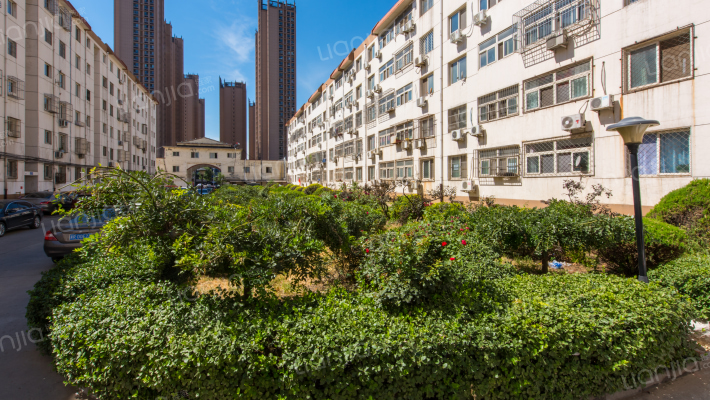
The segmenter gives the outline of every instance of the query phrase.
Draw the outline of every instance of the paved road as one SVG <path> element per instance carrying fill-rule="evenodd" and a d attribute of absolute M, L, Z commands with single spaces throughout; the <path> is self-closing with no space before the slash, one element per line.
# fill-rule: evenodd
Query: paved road
<path fill-rule="evenodd" d="M 61 375 L 54 372 L 50 357 L 42 355 L 33 343 L 27 340 L 23 333 L 27 331 L 25 311 L 30 297 L 27 293 L 41 277 L 41 272 L 51 269 L 53 265 L 43 252 L 43 234 L 50 228 L 52 221 L 56 221 L 56 217 L 46 217 L 43 222 L 45 227 L 35 230 L 25 228 L 7 233 L 0 241 L 0 346 L 0 400 L 74 400 L 76 389 L 64 386 Z"/>

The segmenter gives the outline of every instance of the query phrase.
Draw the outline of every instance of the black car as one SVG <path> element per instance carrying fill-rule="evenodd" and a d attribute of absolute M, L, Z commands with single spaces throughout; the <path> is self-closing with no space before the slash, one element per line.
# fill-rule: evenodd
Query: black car
<path fill-rule="evenodd" d="M 0 200 L 0 237 L 4 236 L 8 230 L 24 227 L 29 227 L 33 229 L 38 229 L 41 225 L 41 219 L 42 212 L 41 208 L 34 205 L 28 202 L 20 200 Z"/>
<path fill-rule="evenodd" d="M 65 209 L 70 209 L 74 201 L 74 196 L 70 193 L 37 192 L 33 193 L 29 193 L 22 197 L 21 200 L 25 201 L 41 208 L 45 214 L 52 214 L 60 205 Z"/>

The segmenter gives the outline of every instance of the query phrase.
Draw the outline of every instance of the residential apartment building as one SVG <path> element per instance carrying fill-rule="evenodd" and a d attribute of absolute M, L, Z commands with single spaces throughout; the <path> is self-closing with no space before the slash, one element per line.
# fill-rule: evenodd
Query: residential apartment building
<path fill-rule="evenodd" d="M 205 107 L 204 99 L 199 99 L 200 89 L 200 79 L 198 74 L 186 74 L 182 83 L 178 87 L 177 91 L 180 101 L 179 103 L 183 109 L 180 115 L 182 119 L 181 123 L 178 123 L 178 141 L 189 141 L 205 137 L 205 123 L 204 119 Z"/>
<path fill-rule="evenodd" d="M 248 99 L 248 124 L 249 128 L 248 139 L 248 159 L 254 159 L 255 149 L 255 107 L 255 103 Z M 244 148 L 247 149 L 246 145 Z"/>
<path fill-rule="evenodd" d="M 89 24 L 68 1 L 28 0 L 8 2 L 4 10 L 12 15 L 11 23 L 17 28 L 17 37 L 9 35 L 3 78 L 6 87 L 3 111 L 6 125 L 1 176 L 4 197 L 15 197 L 24 193 L 38 191 L 72 190 L 71 183 L 81 179 L 94 166 L 120 166 L 127 170 L 155 171 L 155 101 L 108 46 L 97 37 Z M 127 141 L 133 140 L 134 146 L 128 146 Z M 4 22 L 9 25 L 7 15 Z"/>
<path fill-rule="evenodd" d="M 223 82 L 220 77 L 220 141 L 224 143 L 239 144 L 240 148 L 244 150 L 240 155 L 246 159 L 247 139 L 247 87 L 245 82 Z"/>
<path fill-rule="evenodd" d="M 166 60 L 161 57 L 165 42 L 163 33 L 165 29 L 164 10 L 164 0 L 114 0 L 114 45 L 116 53 L 123 59 L 131 62 L 132 72 L 146 88 L 152 92 L 165 86 L 161 78 L 161 68 Z"/>
<path fill-rule="evenodd" d="M 335 187 L 343 183 L 394 180 L 402 183 L 399 192 L 424 192 L 440 185 L 455 187 L 460 201 L 494 196 L 499 203 L 541 205 L 539 201 L 562 196 L 562 183 L 570 179 L 611 188 L 614 195 L 608 202 L 625 212 L 633 202 L 627 152 L 619 135 L 605 128 L 625 117 L 636 116 L 659 120 L 662 125 L 649 131 L 639 152 L 643 206 L 655 205 L 663 195 L 697 178 L 710 176 L 710 162 L 698 153 L 710 145 L 710 114 L 702 112 L 710 97 L 710 76 L 699 50 L 710 29 L 706 23 L 709 12 L 700 2 L 685 0 L 672 4 L 658 0 L 538 0 L 474 1 L 401 0 L 379 21 L 362 44 L 347 57 L 288 123 L 289 178 L 291 182 L 321 182 Z"/>
<path fill-rule="evenodd" d="M 296 4 L 290 0 L 259 0 L 258 23 L 258 30 L 256 34 L 256 67 L 255 150 L 249 156 L 253 159 L 264 160 L 281 160 L 287 156 L 285 125 L 296 111 Z"/>

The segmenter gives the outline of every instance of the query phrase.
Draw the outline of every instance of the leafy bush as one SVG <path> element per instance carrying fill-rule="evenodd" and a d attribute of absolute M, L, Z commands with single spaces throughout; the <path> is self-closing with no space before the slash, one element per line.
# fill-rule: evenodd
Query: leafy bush
<path fill-rule="evenodd" d="M 675 226 L 683 228 L 692 235 L 710 244 L 710 179 L 699 179 L 693 181 L 685 187 L 671 192 L 667 195 L 651 210 L 647 216 L 651 218 L 660 220 Z"/>
<path fill-rule="evenodd" d="M 663 286 L 675 288 L 679 292 L 684 295 L 688 296 L 696 312 L 696 318 L 703 319 L 710 319 L 710 256 L 706 255 L 693 255 L 682 258 L 661 266 L 654 270 L 649 272 L 649 279 Z"/>
<path fill-rule="evenodd" d="M 312 194 L 319 197 L 324 194 L 331 193 L 332 193 L 332 190 L 330 188 L 326 187 L 323 187 L 319 188 Z"/>
<path fill-rule="evenodd" d="M 688 320 L 691 306 L 661 287 L 608 276 L 553 275 L 544 277 L 523 276 L 498 280 L 511 296 L 499 305 L 499 312 L 488 314 L 470 313 L 470 303 L 453 304 L 445 311 L 412 308 L 406 313 L 392 314 L 364 296 L 335 290 L 325 296 L 315 295 L 282 302 L 266 301 L 242 303 L 225 292 L 187 302 L 176 287 L 168 284 L 121 283 L 58 308 L 54 315 L 53 343 L 57 369 L 74 386 L 89 387 L 99 396 L 117 399 L 136 398 L 163 398 L 322 399 L 470 399 L 474 393 L 479 398 L 579 399 L 620 390 L 630 375 L 690 356 Z"/>
<path fill-rule="evenodd" d="M 305 194 L 309 195 L 313 194 L 319 189 L 323 187 L 322 185 L 315 183 L 310 185 L 304 190 L 304 191 Z"/>
<path fill-rule="evenodd" d="M 654 219 L 644 218 L 645 244 L 647 267 L 651 269 L 680 257 L 687 249 L 688 238 L 686 233 L 681 229 Z M 601 260 L 607 263 L 608 271 L 630 277 L 638 275 L 638 254 L 635 236 L 635 227 L 631 227 L 632 221 L 627 221 L 628 227 L 625 234 L 618 241 L 609 243 L 605 246 L 599 248 L 598 252 Z"/>
<path fill-rule="evenodd" d="M 431 221 L 445 219 L 451 219 L 449 218 L 460 216 L 461 214 L 466 212 L 465 206 L 459 203 L 449 203 L 440 202 L 431 205 L 425 208 L 424 213 L 424 221 Z"/>
<path fill-rule="evenodd" d="M 410 195 L 397 196 L 390 209 L 390 215 L 391 219 L 396 220 L 403 224 L 407 223 L 409 221 L 414 221 L 422 219 L 424 215 L 424 210 L 427 203 L 425 201 L 422 197 L 416 194 Z"/>

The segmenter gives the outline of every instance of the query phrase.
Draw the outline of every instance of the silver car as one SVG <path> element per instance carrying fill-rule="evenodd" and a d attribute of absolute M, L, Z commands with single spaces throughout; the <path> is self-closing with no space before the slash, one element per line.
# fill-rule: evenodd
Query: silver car
<path fill-rule="evenodd" d="M 46 232 L 44 242 L 44 250 L 46 255 L 56 262 L 69 255 L 75 250 L 82 247 L 82 241 L 99 232 L 111 220 L 116 217 L 114 210 L 106 210 L 102 215 L 95 217 L 88 217 L 85 215 L 78 216 L 70 219 L 64 218 L 60 219 L 52 228 Z"/>

